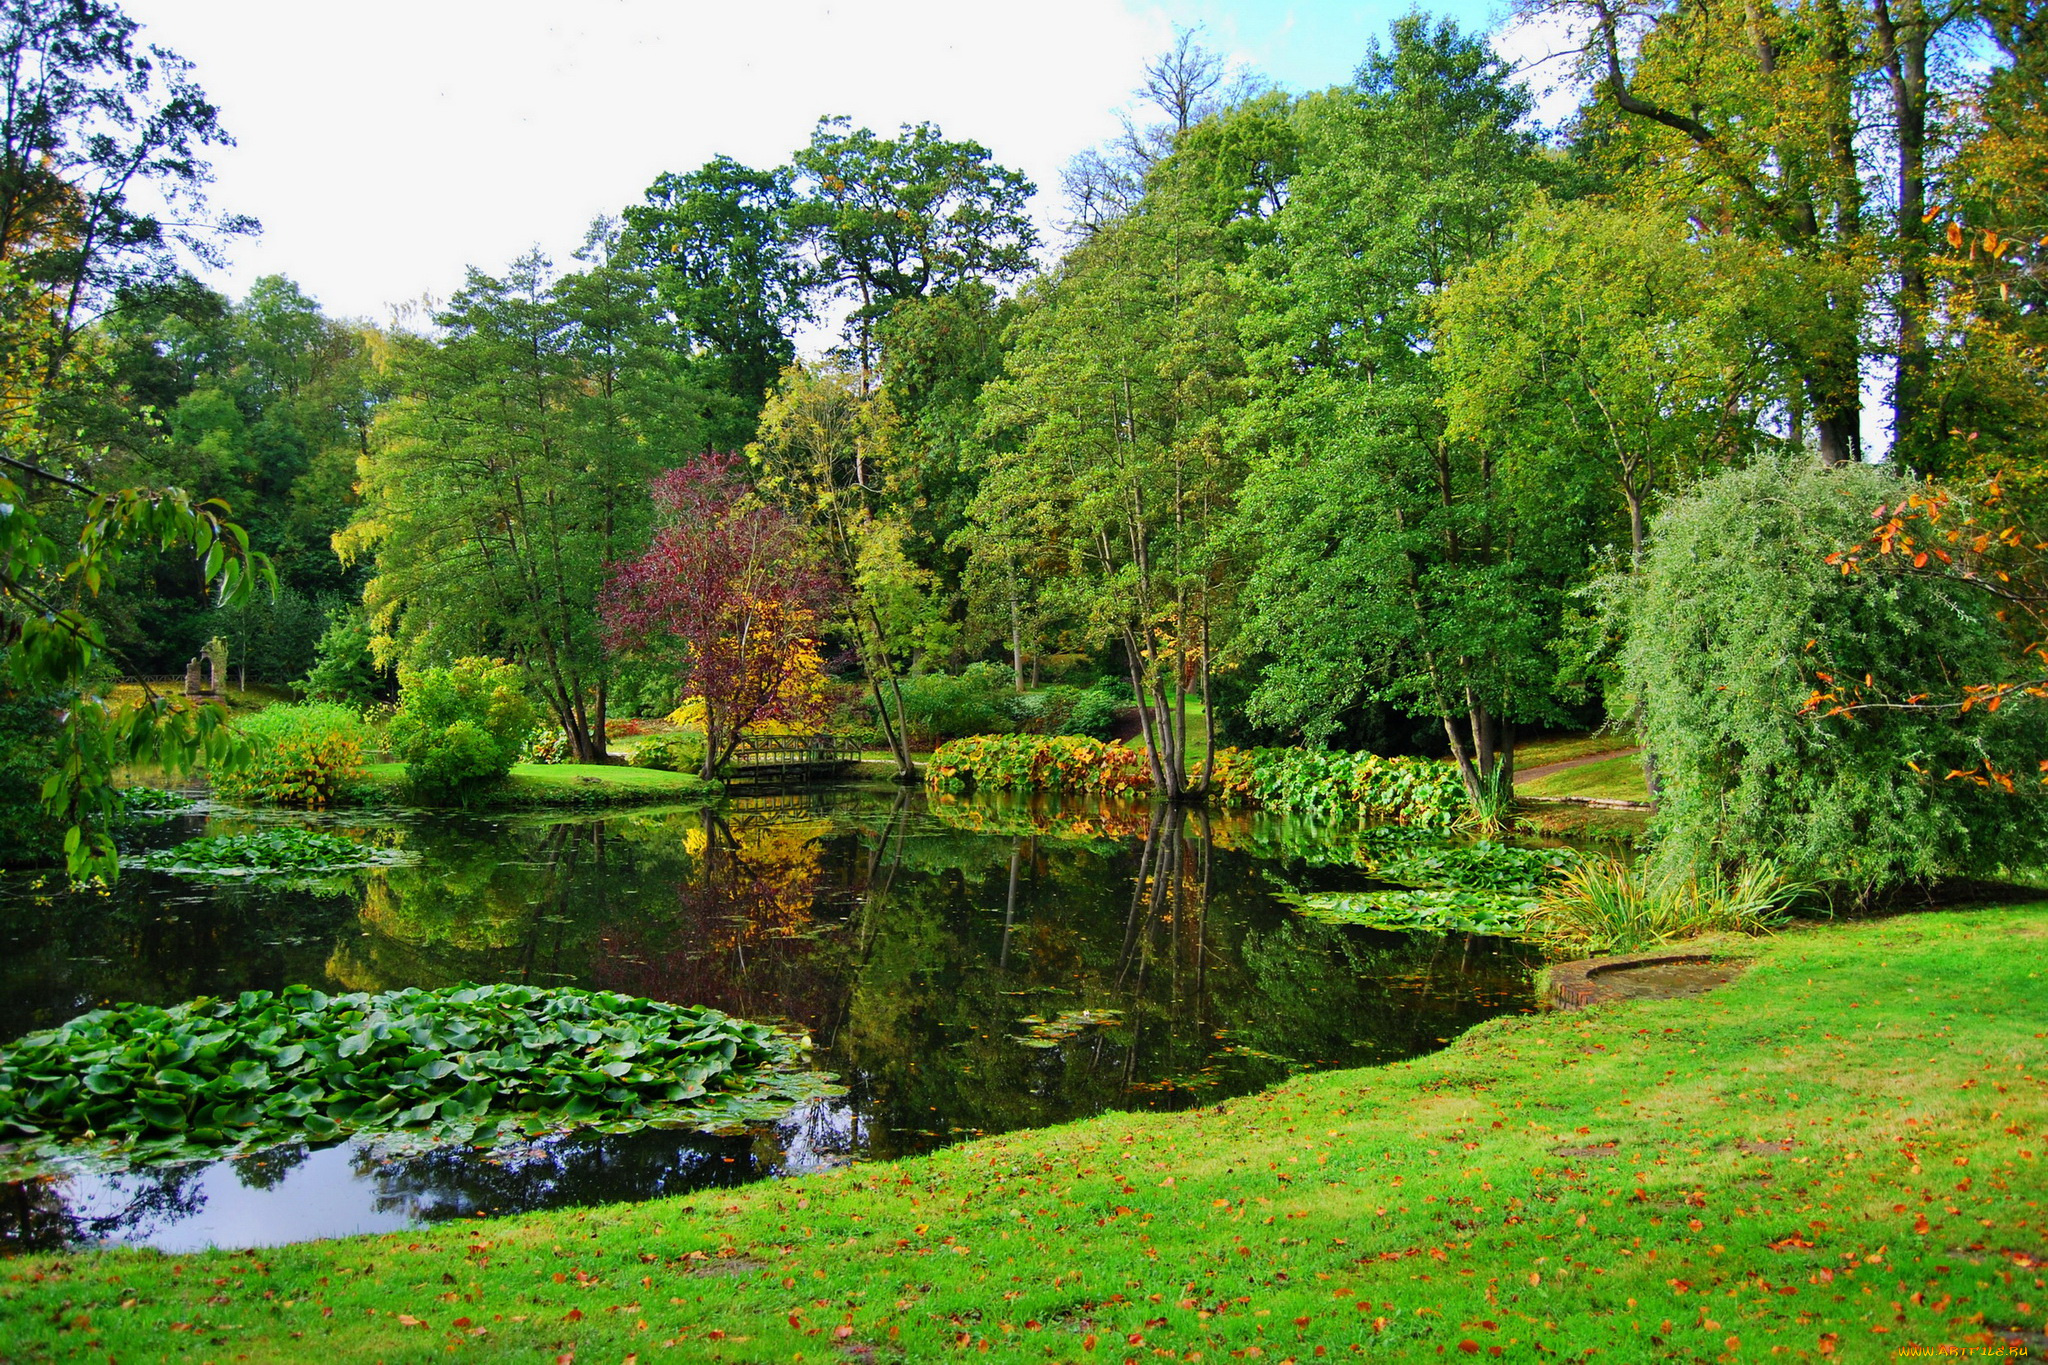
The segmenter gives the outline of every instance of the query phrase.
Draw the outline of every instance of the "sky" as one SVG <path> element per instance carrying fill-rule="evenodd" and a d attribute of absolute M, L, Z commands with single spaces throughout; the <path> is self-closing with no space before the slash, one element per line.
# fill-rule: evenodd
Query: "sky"
<path fill-rule="evenodd" d="M 1204 44 L 1296 91 L 1347 80 L 1371 40 L 1411 6 L 1406 0 L 1032 0 L 1027 4 L 937 0 L 357 0 L 345 5 L 285 0 L 127 0 L 146 38 L 188 58 L 238 146 L 215 152 L 214 208 L 261 219 L 262 236 L 233 245 L 231 266 L 207 282 L 237 297 L 263 274 L 289 274 L 333 315 L 388 322 L 395 307 L 452 293 L 470 264 L 493 271 L 535 245 L 565 263 L 593 218 L 636 201 L 660 171 L 690 171 L 720 153 L 760 167 L 784 163 L 823 114 L 845 114 L 879 132 L 930 119 L 952 137 L 974 139 L 1041 186 L 1035 213 L 1048 226 L 1059 215 L 1059 169 L 1075 153 L 1113 135 L 1145 61 L 1171 43 L 1176 26 L 1201 25 Z M 1481 28 L 1493 12 L 1486 0 L 1441 0 L 1432 9 Z"/>

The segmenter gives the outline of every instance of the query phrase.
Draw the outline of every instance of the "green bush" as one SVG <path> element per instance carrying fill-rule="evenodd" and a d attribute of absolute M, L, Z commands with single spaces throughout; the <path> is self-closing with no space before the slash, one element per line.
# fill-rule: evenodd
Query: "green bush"
<path fill-rule="evenodd" d="M 702 734 L 692 731 L 684 731 L 653 737 L 633 751 L 629 761 L 635 767 L 681 773 L 695 774 L 701 771 L 705 755 L 705 742 Z"/>
<path fill-rule="evenodd" d="M 969 665 L 959 676 L 933 672 L 901 680 L 904 719 L 918 748 L 946 739 L 974 735 L 1009 733 L 1016 728 L 1011 709 L 1013 698 L 1013 677 L 1008 667 L 984 662 Z"/>
<path fill-rule="evenodd" d="M 1083 688 L 1057 684 L 1015 696 L 1008 707 L 1022 730 L 1036 734 L 1082 736 L 1106 740 L 1111 736 L 1121 707 L 1128 704 L 1128 685 L 1109 678 L 1095 687 Z"/>
<path fill-rule="evenodd" d="M 406 765 L 407 780 L 423 793 L 460 798 L 478 788 L 503 780 L 535 730 L 535 710 L 522 691 L 522 675 L 516 667 L 482 658 L 467 658 L 445 668 L 400 669 L 400 704 L 386 731 L 393 750 Z"/>
<path fill-rule="evenodd" d="M 234 725 L 248 744 L 242 760 L 212 773 L 213 791 L 231 801 L 263 801 L 302 806 L 326 806 L 345 796 L 349 787 L 364 776 L 364 753 L 374 736 L 358 714 L 347 706 L 326 702 L 272 706 L 238 720 Z"/>
<path fill-rule="evenodd" d="M 1846 574 L 1826 558 L 1868 534 L 1874 508 L 1901 498 L 1910 486 L 1885 468 L 1858 465 L 1826 470 L 1802 462 L 1766 462 L 1711 479 L 1661 512 L 1642 574 L 1619 600 L 1626 632 L 1621 658 L 1622 706 L 1641 708 L 1640 737 L 1655 758 L 1662 789 L 1653 826 L 1673 874 L 1773 860 L 1789 876 L 1861 895 L 1897 883 L 1996 870 L 2037 859 L 2048 824 L 2048 791 L 2034 778 L 2048 743 L 2048 708 L 2020 705 L 1993 712 L 1871 710 L 1833 717 L 1806 713 L 1806 702 L 1832 678 L 1862 680 L 1891 697 L 1951 694 L 1959 681 L 1996 682 L 2008 677 L 2006 641 L 1989 595 L 1941 573 L 1914 573 L 1902 565 Z M 1947 775 L 1986 767 L 2023 775 L 2014 791 Z"/>
<path fill-rule="evenodd" d="M 317 643 L 314 663 L 298 686 L 308 700 L 344 704 L 360 711 L 376 702 L 384 690 L 384 679 L 370 655 L 371 627 L 359 610 L 343 607 L 330 612 L 327 628 Z"/>
<path fill-rule="evenodd" d="M 1217 753 L 1214 776 L 1217 801 L 1222 804 L 1252 804 L 1269 810 L 1319 817 L 1359 817 L 1389 819 L 1421 829 L 1448 830 L 1474 819 L 1458 770 L 1448 761 L 1338 751 L 1291 748 L 1231 749 Z"/>

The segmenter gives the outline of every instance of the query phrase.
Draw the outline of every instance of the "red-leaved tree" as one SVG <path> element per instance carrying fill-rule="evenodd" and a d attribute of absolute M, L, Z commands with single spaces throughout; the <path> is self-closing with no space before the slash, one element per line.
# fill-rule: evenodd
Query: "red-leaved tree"
<path fill-rule="evenodd" d="M 659 526 L 646 553 L 615 570 L 603 603 L 610 646 L 674 661 L 690 693 L 703 699 L 706 735 L 703 775 L 709 779 L 730 756 L 749 726 L 768 721 L 811 723 L 818 717 L 791 715 L 790 671 L 813 649 L 819 621 L 834 601 L 835 584 L 810 551 L 801 526 L 784 512 L 755 498 L 739 475 L 739 462 L 732 456 L 713 453 L 660 476 L 651 484 Z"/>

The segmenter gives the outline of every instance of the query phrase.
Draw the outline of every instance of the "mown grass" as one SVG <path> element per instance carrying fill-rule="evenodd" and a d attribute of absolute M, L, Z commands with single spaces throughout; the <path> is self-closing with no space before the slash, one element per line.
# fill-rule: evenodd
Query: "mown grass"
<path fill-rule="evenodd" d="M 1760 942 L 1748 973 L 1709 996 L 1492 1021 L 1437 1054 L 1400 1065 L 1303 1077 L 1263 1094 L 1179 1115 L 1129 1114 L 969 1143 L 927 1158 L 669 1200 L 259 1251 L 178 1258 L 133 1252 L 21 1257 L 0 1278 L 0 1352 L 17 1361 L 879 1361 L 983 1358 L 1099 1362 L 1484 1358 L 1617 1361 L 1892 1360 L 1907 1346 L 1990 1341 L 1989 1328 L 2039 1328 L 2048 1304 L 2048 1175 L 2048 1019 L 2041 1013 L 2048 907 L 1936 914 L 1803 930 Z"/>
<path fill-rule="evenodd" d="M 1558 772 L 1532 781 L 1517 783 L 1517 794 L 1524 796 L 1567 796 L 1636 801 L 1647 801 L 1649 797 L 1639 756 L 1625 755 Z"/>
<path fill-rule="evenodd" d="M 663 799 L 683 799 L 716 796 L 718 788 L 693 775 L 614 764 L 601 765 L 520 763 L 513 766 L 503 786 L 477 794 L 476 803 L 491 805 L 571 805 Z M 396 762 L 366 764 L 366 776 L 374 784 L 398 794 L 404 790 L 404 764 Z"/>
<path fill-rule="evenodd" d="M 1525 770 L 1629 748 L 1636 742 L 1627 734 L 1593 733 L 1547 736 L 1518 742 L 1515 747 L 1515 762 L 1518 770 Z"/>

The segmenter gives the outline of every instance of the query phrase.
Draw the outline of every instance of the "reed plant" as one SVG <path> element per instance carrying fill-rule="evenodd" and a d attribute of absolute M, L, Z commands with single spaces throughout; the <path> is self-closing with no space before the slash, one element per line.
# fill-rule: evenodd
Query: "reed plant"
<path fill-rule="evenodd" d="M 1699 869 L 1652 863 L 1630 863 L 1611 856 L 1586 857 L 1544 896 L 1529 923 L 1530 932 L 1553 951 L 1594 954 L 1639 951 L 1682 940 L 1718 933 L 1758 935 L 1772 932 L 1784 922 L 1792 906 L 1810 891 L 1810 887 L 1789 878 L 1769 859 L 1755 861 L 1732 874 L 1718 866 Z"/>

